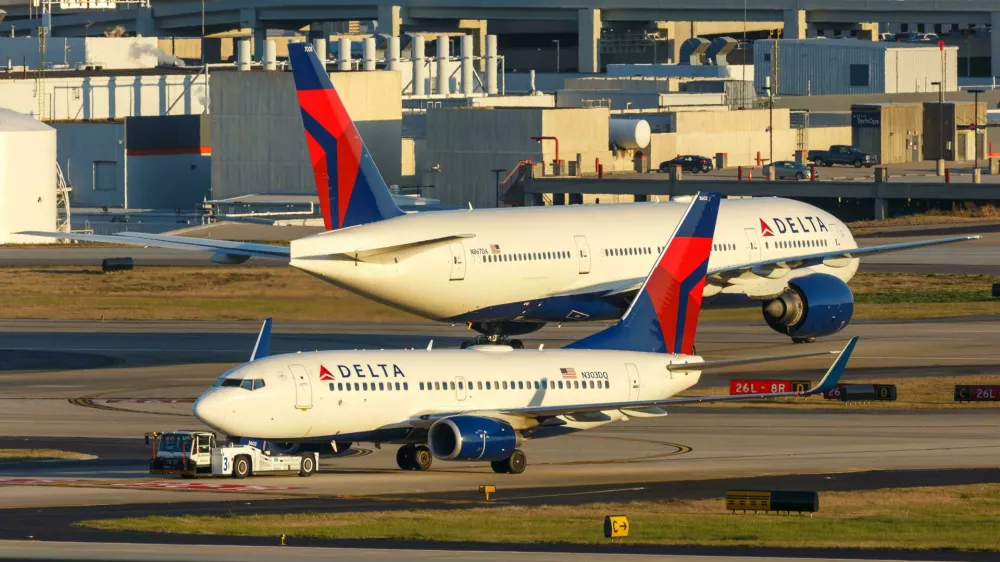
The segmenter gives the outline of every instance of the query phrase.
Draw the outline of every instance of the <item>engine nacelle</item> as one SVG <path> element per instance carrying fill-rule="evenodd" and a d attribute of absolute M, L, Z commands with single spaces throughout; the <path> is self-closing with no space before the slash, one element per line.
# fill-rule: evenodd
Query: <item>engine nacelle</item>
<path fill-rule="evenodd" d="M 776 298 L 762 303 L 762 310 L 764 318 L 769 327 L 780 333 L 796 338 L 812 338 L 834 334 L 846 326 L 852 318 L 854 309 L 853 295 L 846 283 L 834 276 L 817 273 L 789 280 L 787 289 Z"/>
<path fill-rule="evenodd" d="M 484 417 L 464 415 L 457 415 L 441 419 L 434 423 L 429 430 L 428 443 L 431 453 L 437 458 L 443 460 L 470 461 L 498 461 L 508 458 L 519 443 L 520 437 L 510 424 L 503 421 Z"/>

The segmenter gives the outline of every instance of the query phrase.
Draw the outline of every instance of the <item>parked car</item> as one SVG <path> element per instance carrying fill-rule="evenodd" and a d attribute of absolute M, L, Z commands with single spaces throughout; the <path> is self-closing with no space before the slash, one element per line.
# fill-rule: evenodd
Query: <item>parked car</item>
<path fill-rule="evenodd" d="M 864 152 L 857 148 L 846 145 L 832 145 L 828 151 L 810 150 L 807 155 L 808 160 L 818 166 L 831 166 L 835 164 L 852 165 L 857 168 L 863 167 L 870 167 L 877 163 L 877 157 L 871 154 Z"/>
<path fill-rule="evenodd" d="M 797 179 L 795 180 L 812 179 L 811 166 L 793 161 L 778 161 L 774 163 L 776 179 Z M 817 171 L 816 178 L 820 177 Z"/>
<path fill-rule="evenodd" d="M 659 168 L 659 172 L 668 172 L 672 166 L 680 165 L 682 170 L 694 173 L 702 172 L 707 173 L 713 169 L 713 163 L 711 159 L 702 156 L 692 155 L 685 155 L 666 161 L 660 163 Z"/>

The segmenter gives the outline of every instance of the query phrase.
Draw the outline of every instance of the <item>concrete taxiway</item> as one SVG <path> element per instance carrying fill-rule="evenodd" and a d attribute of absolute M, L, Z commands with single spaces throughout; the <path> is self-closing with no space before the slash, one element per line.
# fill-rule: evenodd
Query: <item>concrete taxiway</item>
<path fill-rule="evenodd" d="M 190 413 L 192 400 L 229 367 L 246 359 L 255 337 L 256 323 L 129 322 L 117 323 L 13 321 L 0 323 L 0 380 L 0 435 L 33 438 L 22 446 L 68 448 L 99 456 L 98 460 L 0 466 L 0 507 L 23 507 L 282 498 L 473 490 L 487 477 L 506 487 L 601 486 L 614 490 L 620 484 L 796 473 L 822 473 L 873 470 L 951 469 L 1000 466 L 1000 443 L 995 439 L 1000 422 L 995 409 L 893 412 L 852 408 L 818 411 L 759 409 L 676 408 L 664 419 L 637 419 L 574 436 L 526 443 L 530 470 L 519 476 L 495 476 L 485 464 L 438 463 L 426 473 L 399 472 L 395 466 L 395 447 L 363 444 L 346 456 L 322 460 L 322 472 L 312 478 L 258 478 L 231 487 L 232 480 L 180 481 L 148 478 L 142 435 L 144 431 L 200 427 Z M 980 344 L 1000 337 L 1000 323 L 982 318 L 902 323 L 853 323 L 849 332 L 863 337 L 848 371 L 854 381 L 905 376 L 939 377 L 1000 373 L 1000 352 Z M 273 341 L 273 351 L 410 347 L 419 354 L 432 337 L 436 347 L 455 346 L 469 334 L 463 328 L 429 324 L 277 323 Z M 699 353 L 712 359 L 800 352 L 763 326 L 705 323 L 698 334 Z M 831 360 L 820 358 L 780 362 L 768 370 L 737 369 L 726 375 L 704 376 L 702 385 L 717 384 L 737 375 L 819 379 Z M 549 328 L 525 338 L 526 346 L 557 346 L 590 332 L 596 327 Z M 815 349 L 839 349 L 846 336 L 815 343 Z M 0 446 L 17 446 L 18 440 L 2 439 Z"/>

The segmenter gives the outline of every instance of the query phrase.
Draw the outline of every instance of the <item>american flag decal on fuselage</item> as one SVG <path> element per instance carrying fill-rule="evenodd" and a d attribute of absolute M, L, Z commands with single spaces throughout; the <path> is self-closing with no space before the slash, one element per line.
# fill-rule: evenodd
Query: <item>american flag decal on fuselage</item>
<path fill-rule="evenodd" d="M 500 246 L 497 244 L 491 244 L 490 246 L 490 250 L 492 254 L 496 255 L 501 253 Z"/>
<path fill-rule="evenodd" d="M 561 368 L 560 371 L 563 379 L 577 379 L 577 374 L 575 369 L 571 368 Z"/>

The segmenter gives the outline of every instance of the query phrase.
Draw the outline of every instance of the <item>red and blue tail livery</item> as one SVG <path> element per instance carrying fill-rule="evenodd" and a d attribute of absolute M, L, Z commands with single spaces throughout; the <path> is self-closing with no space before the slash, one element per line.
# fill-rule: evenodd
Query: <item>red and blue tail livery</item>
<path fill-rule="evenodd" d="M 386 185 L 330 79 L 329 75 L 308 43 L 289 43 L 288 49 L 320 205 L 326 229 L 331 230 L 374 222 L 404 214 L 394 202 Z"/>
<path fill-rule="evenodd" d="M 721 195 L 714 192 L 702 192 L 695 196 L 678 226 L 664 248 L 657 262 L 621 320 L 613 326 L 567 346 L 573 348 L 688 354 L 693 354 L 695 336 L 718 213 Z"/>

